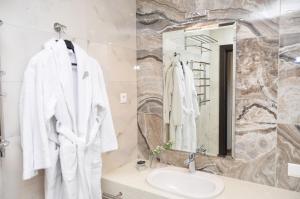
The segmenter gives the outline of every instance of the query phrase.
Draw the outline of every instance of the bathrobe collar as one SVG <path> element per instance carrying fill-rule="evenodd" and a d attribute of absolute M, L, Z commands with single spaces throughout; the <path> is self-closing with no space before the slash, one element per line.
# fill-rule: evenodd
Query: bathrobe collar
<path fill-rule="evenodd" d="M 57 40 L 53 39 L 45 44 L 45 48 L 52 48 L 55 58 L 57 62 L 57 74 L 59 78 L 60 83 L 62 87 L 63 93 L 68 109 L 72 122 L 73 130 L 80 134 L 84 134 L 87 130 L 89 116 L 91 108 L 92 99 L 91 98 L 92 94 L 91 75 L 91 70 L 88 64 L 88 56 L 78 45 L 74 44 L 74 49 L 77 62 L 77 87 L 74 90 L 73 86 L 76 86 L 75 82 L 76 80 L 73 80 L 73 74 L 71 62 L 68 52 L 68 50 L 63 39 Z M 74 98 L 77 98 L 77 104 L 76 102 Z M 77 88 L 77 92 L 73 93 Z M 77 96 L 74 95 L 77 94 Z"/>

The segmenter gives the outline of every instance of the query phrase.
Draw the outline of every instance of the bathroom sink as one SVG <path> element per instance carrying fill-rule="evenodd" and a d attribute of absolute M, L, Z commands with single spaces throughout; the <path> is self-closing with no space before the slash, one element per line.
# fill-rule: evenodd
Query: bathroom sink
<path fill-rule="evenodd" d="M 147 177 L 147 182 L 155 188 L 175 194 L 182 196 L 185 198 L 196 199 L 210 198 L 214 198 L 222 192 L 224 188 L 224 184 L 221 179 L 214 175 L 203 172 L 198 171 L 194 173 L 190 173 L 185 169 L 178 168 L 174 167 L 167 167 L 153 170 Z"/>

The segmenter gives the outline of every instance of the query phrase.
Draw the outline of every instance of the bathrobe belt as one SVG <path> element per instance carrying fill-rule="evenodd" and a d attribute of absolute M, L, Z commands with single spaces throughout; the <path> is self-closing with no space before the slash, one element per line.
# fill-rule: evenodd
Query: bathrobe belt
<path fill-rule="evenodd" d="M 62 124 L 60 123 L 62 122 L 57 121 L 56 126 L 56 130 L 59 134 L 63 136 L 74 144 L 75 144 L 82 147 L 87 147 L 92 144 L 99 130 L 101 123 L 101 119 L 98 118 L 100 117 L 97 117 L 89 133 L 89 140 L 86 140 L 84 136 L 84 138 L 80 137 L 68 127 Z"/>

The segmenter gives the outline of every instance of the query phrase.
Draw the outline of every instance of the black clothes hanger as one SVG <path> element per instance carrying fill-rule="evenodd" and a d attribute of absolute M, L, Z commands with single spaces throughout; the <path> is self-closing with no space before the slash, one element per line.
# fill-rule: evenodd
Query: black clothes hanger
<path fill-rule="evenodd" d="M 183 73 L 185 76 L 185 71 L 184 66 L 182 61 L 180 61 L 181 66 L 182 66 Z"/>
<path fill-rule="evenodd" d="M 73 51 L 73 53 L 75 53 L 74 46 L 72 42 L 68 40 L 64 40 L 65 43 L 67 48 Z"/>
<path fill-rule="evenodd" d="M 67 48 L 68 49 L 72 50 L 75 55 L 75 51 L 74 46 L 72 42 L 68 40 L 64 40 L 65 43 Z M 77 63 L 72 63 L 73 66 L 77 66 Z"/>
<path fill-rule="evenodd" d="M 57 37 L 59 38 L 55 40 L 56 42 L 60 41 L 58 40 L 61 39 L 61 34 L 66 32 L 65 31 L 66 28 L 68 28 L 64 25 L 56 22 L 55 24 L 54 22 L 54 27 L 53 25 L 55 31 L 57 32 L 59 37 Z M 75 55 L 75 51 L 73 43 L 69 40 L 64 40 L 65 44 L 67 48 L 68 49 L 72 50 Z M 77 66 L 77 63 L 72 63 L 73 66 Z"/>

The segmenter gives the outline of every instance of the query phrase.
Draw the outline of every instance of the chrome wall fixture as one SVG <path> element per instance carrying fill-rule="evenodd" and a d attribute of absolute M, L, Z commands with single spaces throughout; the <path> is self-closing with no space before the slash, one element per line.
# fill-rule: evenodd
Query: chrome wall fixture
<path fill-rule="evenodd" d="M 198 61 L 194 61 L 192 60 L 187 63 L 189 63 L 194 75 L 194 79 L 197 92 L 199 106 L 205 105 L 207 104 L 205 103 L 210 101 L 209 96 L 210 78 L 208 74 L 208 67 L 210 64 L 206 62 Z M 194 66 L 197 64 L 197 67 Z"/>
<path fill-rule="evenodd" d="M 58 33 L 59 37 L 60 40 L 62 34 L 66 32 L 65 31 L 67 28 L 68 27 L 60 23 L 56 22 L 55 22 L 53 26 L 54 30 Z"/>
<path fill-rule="evenodd" d="M 122 195 L 123 197 L 123 193 L 121 192 L 117 193 L 119 194 L 114 195 L 106 193 L 103 193 L 102 198 L 105 199 L 123 199 Z"/>
<path fill-rule="evenodd" d="M 203 34 L 199 34 L 201 35 L 193 35 L 185 36 L 185 49 L 187 49 L 189 47 L 196 47 L 200 49 L 201 53 L 211 51 L 211 50 L 207 44 L 211 44 L 219 42 L 218 41 L 210 36 Z"/>

